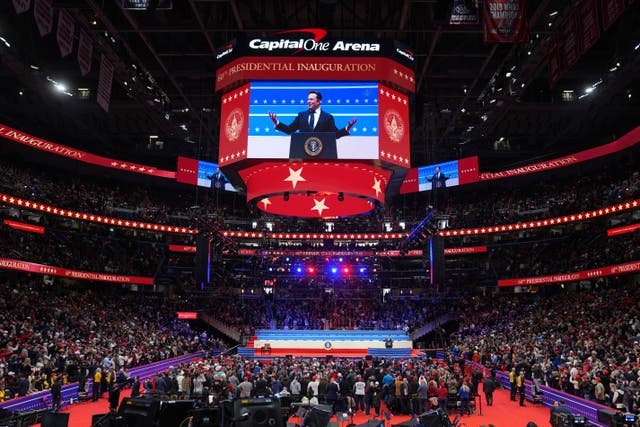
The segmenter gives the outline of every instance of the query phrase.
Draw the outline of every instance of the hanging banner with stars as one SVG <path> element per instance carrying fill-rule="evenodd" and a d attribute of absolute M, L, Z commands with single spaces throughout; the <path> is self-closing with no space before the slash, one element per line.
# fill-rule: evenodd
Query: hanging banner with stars
<path fill-rule="evenodd" d="M 5 138 L 32 148 L 41 150 L 53 154 L 95 165 L 124 171 L 173 179 L 175 178 L 175 171 L 159 170 L 151 166 L 128 162 L 104 157 L 52 142 L 36 137 L 4 125 L 0 123 L 0 138 Z"/>
<path fill-rule="evenodd" d="M 376 202 L 384 203 L 384 199 L 391 172 L 360 163 L 323 163 L 319 162 L 297 163 L 266 162 L 240 171 L 240 175 L 246 184 L 248 201 L 254 201 L 259 209 L 270 213 L 286 215 L 318 218 L 355 215 L 368 212 L 374 208 Z"/>
<path fill-rule="evenodd" d="M 247 137 L 249 113 L 250 89 L 250 85 L 248 84 L 222 95 L 219 154 L 219 166 L 225 166 L 247 158 Z"/>
<path fill-rule="evenodd" d="M 38 274 L 43 274 L 74 279 L 118 283 L 125 283 L 147 285 L 153 285 L 153 277 L 130 276 L 88 271 L 71 270 L 60 267 L 46 265 L 18 260 L 4 258 L 0 258 L 0 269 L 5 269 L 28 272 Z"/>
<path fill-rule="evenodd" d="M 407 168 L 410 167 L 410 142 L 409 125 L 410 123 L 408 105 L 408 97 L 381 84 L 378 89 L 379 118 L 378 116 L 379 140 L 379 159 L 391 163 Z"/>

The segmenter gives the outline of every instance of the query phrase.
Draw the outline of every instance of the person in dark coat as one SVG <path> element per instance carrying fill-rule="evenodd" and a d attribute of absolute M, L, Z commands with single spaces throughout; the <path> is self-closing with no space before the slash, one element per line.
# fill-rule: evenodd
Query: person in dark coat
<path fill-rule="evenodd" d="M 495 381 L 492 377 L 488 377 L 484 379 L 483 384 L 483 390 L 487 404 L 487 406 L 492 406 L 493 402 L 493 393 L 496 389 L 496 385 Z"/>

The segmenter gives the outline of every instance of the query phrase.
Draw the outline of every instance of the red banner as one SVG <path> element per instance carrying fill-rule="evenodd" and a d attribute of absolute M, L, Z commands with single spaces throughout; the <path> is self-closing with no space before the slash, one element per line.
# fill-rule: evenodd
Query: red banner
<path fill-rule="evenodd" d="M 256 80 L 324 80 L 377 81 L 388 82 L 411 92 L 415 92 L 415 75 L 414 71 L 389 58 L 362 57 L 261 57 L 247 56 L 235 60 L 217 69 L 215 90 L 220 91 L 235 83 Z"/>
<path fill-rule="evenodd" d="M 458 167 L 459 185 L 471 183 L 478 182 L 479 178 L 479 172 L 478 159 L 477 156 L 463 158 L 458 161 Z"/>
<path fill-rule="evenodd" d="M 198 176 L 199 160 L 180 156 L 179 155 L 177 163 L 176 181 L 183 183 L 194 185 L 197 185 L 198 181 Z"/>
<path fill-rule="evenodd" d="M 601 0 L 602 16 L 604 32 L 608 30 L 622 14 L 625 8 L 624 0 Z"/>
<path fill-rule="evenodd" d="M 231 164 L 247 158 L 248 127 L 250 92 L 250 83 L 223 95 L 222 99 L 219 153 L 219 166 Z"/>
<path fill-rule="evenodd" d="M 399 250 L 392 250 L 376 252 L 372 251 L 310 251 L 288 250 L 271 250 L 249 249 L 238 249 L 238 255 L 247 256 L 296 256 L 309 257 L 340 256 L 360 257 L 369 256 L 394 257 L 405 256 L 414 257 L 423 255 L 423 250 L 418 249 L 409 251 L 403 256 Z M 445 248 L 444 255 L 461 255 L 477 253 L 487 253 L 487 246 L 476 246 L 473 247 Z"/>
<path fill-rule="evenodd" d="M 486 0 L 483 2 L 484 42 L 515 43 L 526 42 L 528 39 L 528 24 L 526 10 L 526 0 Z"/>
<path fill-rule="evenodd" d="M 378 252 L 368 251 L 309 251 L 267 250 L 265 251 L 257 249 L 239 249 L 237 254 L 245 256 L 259 256 L 263 255 L 270 256 L 284 256 L 319 257 L 336 256 L 355 257 L 374 256 L 374 255 L 382 257 L 399 257 L 401 256 L 412 257 L 423 256 L 423 250 L 413 250 L 409 251 L 404 255 L 401 254 L 399 250 L 391 250 Z"/>
<path fill-rule="evenodd" d="M 77 59 L 82 77 L 83 76 L 87 75 L 91 69 L 92 61 L 93 50 L 93 46 L 92 41 L 90 37 L 84 30 L 80 30 L 78 48 Z"/>
<path fill-rule="evenodd" d="M 61 9 L 58 16 L 57 35 L 57 41 L 61 56 L 65 57 L 69 55 L 73 49 L 75 26 L 75 22 L 67 10 Z"/>
<path fill-rule="evenodd" d="M 93 164 L 98 166 L 165 178 L 175 179 L 175 175 L 174 171 L 159 170 L 154 167 L 104 157 L 96 155 L 42 139 L 33 136 L 4 125 L 0 123 L 0 137 L 22 144 L 26 146 L 87 163 Z"/>
<path fill-rule="evenodd" d="M 126 283 L 148 285 L 153 285 L 153 277 L 128 276 L 94 272 L 80 271 L 45 265 L 12 259 L 0 258 L 0 269 L 5 269 L 29 272 L 31 273 L 42 274 L 64 277 L 75 279 L 119 283 Z"/>
<path fill-rule="evenodd" d="M 110 60 L 103 54 L 101 57 L 100 69 L 98 81 L 97 94 L 97 104 L 106 112 L 108 112 L 109 108 L 113 76 L 113 66 Z"/>
<path fill-rule="evenodd" d="M 483 253 L 487 252 L 487 246 L 475 246 L 473 247 L 468 247 L 446 248 L 444 250 L 444 255 L 460 255 L 464 254 Z"/>
<path fill-rule="evenodd" d="M 29 10 L 31 2 L 31 0 L 13 0 L 13 2 L 14 8 L 17 14 L 20 14 L 25 12 Z"/>
<path fill-rule="evenodd" d="M 39 32 L 40 36 L 44 36 L 50 33 L 52 29 L 53 22 L 53 18 L 54 10 L 52 4 L 52 0 L 35 0 L 34 11 L 34 16 Z"/>
<path fill-rule="evenodd" d="M 621 234 L 632 233 L 639 229 L 640 229 L 640 224 L 634 224 L 625 226 L 621 227 L 613 228 L 607 230 L 607 236 L 611 237 L 612 236 L 620 235 Z"/>
<path fill-rule="evenodd" d="M 195 253 L 196 251 L 196 246 L 176 245 L 169 245 L 169 251 L 176 252 L 180 252 Z"/>
<path fill-rule="evenodd" d="M 598 9 L 596 0 L 582 0 L 578 8 L 579 14 L 582 55 L 584 54 L 600 39 L 600 30 L 598 20 Z"/>
<path fill-rule="evenodd" d="M 408 168 L 411 164 L 410 159 L 410 137 L 409 126 L 410 122 L 408 105 L 409 101 L 407 96 L 400 93 L 381 84 L 378 84 L 378 93 L 379 115 L 378 119 L 379 137 L 379 158 L 388 162 Z"/>
<path fill-rule="evenodd" d="M 560 50 L 557 42 L 557 38 L 553 34 L 549 39 L 549 46 L 547 54 L 548 78 L 550 88 L 554 88 L 561 76 L 562 72 L 561 68 L 562 60 L 560 54 Z"/>
<path fill-rule="evenodd" d="M 198 312 L 177 312 L 177 318 L 180 319 L 190 320 L 194 320 L 198 318 L 197 313 Z"/>
<path fill-rule="evenodd" d="M 577 21 L 577 17 L 576 13 L 570 13 L 561 27 L 562 39 L 562 55 L 564 60 L 563 63 L 563 71 L 566 71 L 572 68 L 579 59 L 581 54 L 578 37 Z"/>
<path fill-rule="evenodd" d="M 627 263 L 604 267 L 596 269 L 582 271 L 578 272 L 525 278 L 507 279 L 498 280 L 498 286 L 522 286 L 569 282 L 596 278 L 620 274 L 626 274 L 640 271 L 640 261 L 636 261 Z"/>
<path fill-rule="evenodd" d="M 183 227 L 137 221 L 127 220 L 103 216 L 64 209 L 60 209 L 54 206 L 44 204 L 0 193 L 0 201 L 11 205 L 55 215 L 77 220 L 87 221 L 109 225 L 147 230 L 159 232 L 164 232 L 184 234 L 197 234 L 199 230 Z"/>
<path fill-rule="evenodd" d="M 44 234 L 45 228 L 41 226 L 14 221 L 5 219 L 4 224 L 12 228 L 19 230 L 40 234 Z"/>
<path fill-rule="evenodd" d="M 523 166 L 516 168 L 498 172 L 484 172 L 480 173 L 480 181 L 505 178 L 544 171 L 562 167 L 574 165 L 578 163 L 607 155 L 626 149 L 640 142 L 640 125 L 634 129 L 613 142 L 607 144 L 555 159 Z"/>

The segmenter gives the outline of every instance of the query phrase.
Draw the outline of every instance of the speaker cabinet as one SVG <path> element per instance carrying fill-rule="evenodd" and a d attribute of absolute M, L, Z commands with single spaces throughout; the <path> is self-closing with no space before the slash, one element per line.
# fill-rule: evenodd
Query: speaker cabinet
<path fill-rule="evenodd" d="M 234 401 L 234 417 L 236 427 L 263 427 L 282 426 L 282 421 L 279 401 L 269 398 L 251 398 L 247 399 L 238 399 Z"/>
<path fill-rule="evenodd" d="M 333 414 L 332 411 L 332 407 L 327 405 L 318 405 L 312 407 L 310 411 L 306 414 L 303 420 L 302 425 L 306 427 L 327 427 L 329 421 Z"/>
<path fill-rule="evenodd" d="M 382 420 L 378 420 L 374 419 L 372 420 L 368 420 L 367 422 L 360 424 L 354 427 L 384 427 L 384 421 Z"/>
<path fill-rule="evenodd" d="M 134 398 L 126 398 L 122 400 L 118 410 L 118 415 L 122 417 L 128 427 L 144 427 L 157 426 L 157 417 L 160 405 L 160 400 L 152 398 L 142 397 L 138 397 Z"/>
<path fill-rule="evenodd" d="M 188 417 L 191 410 L 194 409 L 195 404 L 195 400 L 172 400 L 170 401 L 161 401 L 158 415 L 159 427 L 170 427 L 179 426 L 183 420 L 184 420 Z"/>
<path fill-rule="evenodd" d="M 53 412 L 49 412 L 44 414 L 42 420 L 41 427 L 67 427 L 69 420 L 69 413 Z"/>
<path fill-rule="evenodd" d="M 412 418 L 412 419 L 396 424 L 393 424 L 392 427 L 411 427 L 416 426 L 420 424 L 417 420 Z"/>
<path fill-rule="evenodd" d="M 430 411 L 419 415 L 418 418 L 421 424 L 425 427 L 442 427 L 440 412 L 436 411 Z"/>

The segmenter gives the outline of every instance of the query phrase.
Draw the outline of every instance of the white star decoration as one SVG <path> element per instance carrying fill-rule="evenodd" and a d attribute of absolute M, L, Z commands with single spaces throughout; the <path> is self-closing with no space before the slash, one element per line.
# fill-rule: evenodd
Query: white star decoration
<path fill-rule="evenodd" d="M 320 200 L 313 199 L 314 203 L 314 207 L 310 209 L 313 210 L 317 210 L 319 216 L 322 216 L 322 211 L 330 208 L 325 205 L 325 202 L 326 198 L 322 198 L 324 199 Z"/>
<path fill-rule="evenodd" d="M 284 181 L 289 181 L 292 183 L 292 187 L 295 189 L 298 181 L 306 181 L 306 179 L 300 176 L 303 169 L 303 167 L 299 168 L 296 172 L 291 168 L 289 168 L 290 175 L 286 178 L 285 177 Z"/>
<path fill-rule="evenodd" d="M 376 197 L 379 197 L 378 196 L 381 191 L 380 183 L 381 185 L 381 180 L 379 180 L 374 177 L 374 184 L 371 188 L 375 190 L 376 194 Z"/>

